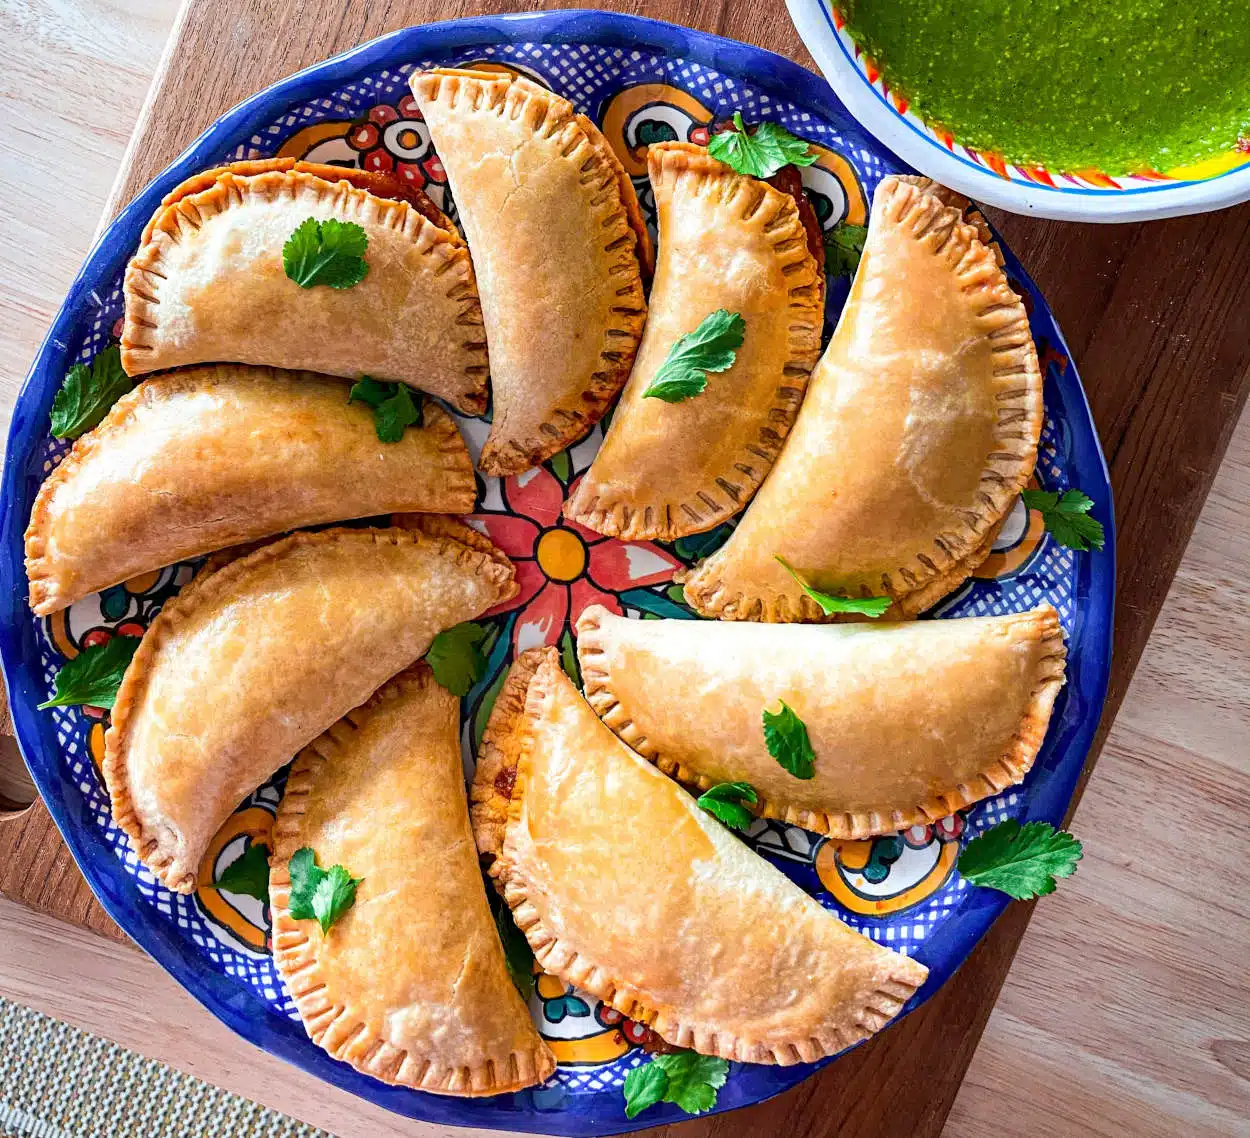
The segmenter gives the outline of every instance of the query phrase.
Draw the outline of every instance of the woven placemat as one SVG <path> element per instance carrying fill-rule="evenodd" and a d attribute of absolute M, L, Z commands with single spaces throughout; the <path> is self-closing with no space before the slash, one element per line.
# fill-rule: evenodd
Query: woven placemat
<path fill-rule="evenodd" d="M 0 997 L 0 1136 L 23 1138 L 334 1138 L 330 1134 L 263 1107 L 35 1011 Z"/>

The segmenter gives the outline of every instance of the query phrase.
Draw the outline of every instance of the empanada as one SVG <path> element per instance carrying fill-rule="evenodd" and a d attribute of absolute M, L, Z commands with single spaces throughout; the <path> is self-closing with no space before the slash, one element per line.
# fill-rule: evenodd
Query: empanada
<path fill-rule="evenodd" d="M 1042 378 L 1024 306 L 1000 268 L 987 233 L 965 222 L 949 193 L 923 177 L 896 176 L 885 179 L 877 190 L 862 260 L 838 328 L 812 377 L 801 411 L 776 463 L 729 541 L 685 577 L 685 596 L 700 613 L 718 618 L 775 621 L 823 619 L 821 609 L 776 559 L 780 555 L 812 588 L 853 597 L 889 596 L 892 617 L 914 616 L 957 587 L 988 554 L 995 533 L 1034 468 L 1043 415 Z"/>
<path fill-rule="evenodd" d="M 529 650 L 517 659 L 492 713 L 472 790 L 474 830 L 480 852 L 491 860 L 490 871 L 544 970 L 593 995 L 678 1046 L 739 1061 L 788 1065 L 829 1056 L 873 1034 L 896 1016 L 928 972 L 920 963 L 882 948 L 850 929 L 696 805 L 691 796 L 619 741 L 600 721 L 563 672 L 555 648 Z"/>
<path fill-rule="evenodd" d="M 795 418 L 819 350 L 823 313 L 823 275 L 808 247 L 806 231 L 793 198 L 760 180 L 740 175 L 692 143 L 668 142 L 650 146 L 647 161 L 658 213 L 658 256 L 646 327 L 635 365 L 600 451 L 565 508 L 567 517 L 601 533 L 631 539 L 671 540 L 713 527 L 743 508 L 768 472 Z M 742 317 L 745 336 L 730 368 L 711 374 L 704 392 L 676 403 L 645 395 L 675 344 L 718 308 Z"/>
<path fill-rule="evenodd" d="M 769 625 L 677 620 L 631 620 L 594 605 L 578 623 L 578 651 L 588 702 L 623 741 L 666 773 L 704 790 L 717 783 L 746 781 L 760 796 L 754 812 L 839 838 L 860 838 L 933 822 L 1024 779 L 1044 739 L 1055 698 L 1064 681 L 1065 647 L 1057 612 L 1051 607 L 1005 616 L 885 624 Z M 779 764 L 766 748 L 761 714 L 777 710 L 781 699 L 804 721 L 814 754 L 814 778 L 798 779 Z"/>
<path fill-rule="evenodd" d="M 501 553 L 489 554 L 455 538 L 443 518 L 434 530 L 336 529 L 292 534 L 198 577 L 165 605 L 145 634 L 116 696 L 103 766 L 116 823 L 126 832 L 144 864 L 169 888 L 190 893 L 206 845 L 237 804 L 332 723 L 426 651 L 437 632 L 474 617 L 515 592 L 513 568 Z"/>
<path fill-rule="evenodd" d="M 491 361 L 493 424 L 478 463 L 485 473 L 503 476 L 527 470 L 582 437 L 603 414 L 629 375 L 646 315 L 640 262 L 649 257 L 648 240 L 632 183 L 598 129 L 563 98 L 529 80 L 504 73 L 439 69 L 413 74 L 410 83 L 448 177 L 477 273 Z"/>
<path fill-rule="evenodd" d="M 470 828 L 459 737 L 459 699 L 437 684 L 426 664 L 402 673 L 304 749 L 293 765 L 275 821 L 270 890 L 275 962 L 311 1038 L 331 1055 L 380 1080 L 436 1093 L 466 1096 L 508 1093 L 545 1080 L 555 1069 L 555 1059 L 536 1031 L 526 1006 L 511 981 L 487 899 Z M 290 857 L 307 846 L 323 869 L 339 864 L 360 881 L 353 905 L 324 935 L 316 920 L 296 920 L 290 915 Z"/>
<path fill-rule="evenodd" d="M 422 389 L 473 415 L 486 405 L 488 374 L 485 335 L 469 251 L 453 225 L 421 192 L 381 175 L 283 159 L 235 163 L 197 175 L 170 192 L 148 225 L 125 274 L 125 319 L 121 343 L 122 365 L 131 376 L 185 364 L 222 361 L 262 364 L 355 378 L 364 374 Z M 365 230 L 367 275 L 353 287 L 302 287 L 286 275 L 282 250 L 296 229 L 309 218 L 353 222 Z"/>
<path fill-rule="evenodd" d="M 39 616 L 58 611 L 87 595 L 175 562 L 291 529 L 403 510 L 466 513 L 474 507 L 476 488 L 469 453 L 451 417 L 431 400 L 423 407 L 424 427 L 409 427 L 397 443 L 380 443 L 369 407 L 349 402 L 346 382 L 312 374 L 228 364 L 185 369 L 146 380 L 114 405 L 103 422 L 80 440 L 39 489 L 25 538 L 31 609 Z"/>

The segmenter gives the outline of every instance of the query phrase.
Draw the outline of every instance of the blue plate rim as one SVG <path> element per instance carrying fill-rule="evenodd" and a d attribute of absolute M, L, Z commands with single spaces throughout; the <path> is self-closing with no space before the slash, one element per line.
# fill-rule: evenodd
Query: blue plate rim
<path fill-rule="evenodd" d="M 40 698 L 20 664 L 36 646 L 24 633 L 27 589 L 21 543 L 26 520 L 19 508 L 26 455 L 42 438 L 53 393 L 47 374 L 64 372 L 73 347 L 67 337 L 96 287 L 112 279 L 135 247 L 142 227 L 167 191 L 218 158 L 224 138 L 250 134 L 273 120 L 275 107 L 296 103 L 331 83 L 337 86 L 403 52 L 413 58 L 471 47 L 523 42 L 592 43 L 690 57 L 836 118 L 847 113 L 823 79 L 793 61 L 762 48 L 653 19 L 591 9 L 560 10 L 475 17 L 399 29 L 299 71 L 253 95 L 219 117 L 128 204 L 106 228 L 85 259 L 43 341 L 15 402 L 0 493 L 0 656 L 15 732 L 23 756 L 39 754 L 49 735 L 55 743 L 51 721 L 32 710 Z M 93 859 L 114 856 L 79 820 L 41 763 L 26 762 L 46 806 L 92 891 L 110 916 L 192 996 L 243 1039 L 339 1087 L 403 1115 L 430 1122 L 573 1136 L 618 1134 L 690 1118 L 676 1106 L 662 1103 L 635 1121 L 582 1119 L 572 1112 L 521 1107 L 501 1112 L 499 1099 L 452 1099 L 385 1085 L 334 1060 L 311 1044 L 294 1020 L 281 1031 L 253 1012 L 253 996 L 188 959 L 180 942 L 147 912 L 136 890 L 119 891 Z M 1073 466 L 1101 473 L 1103 482 L 1094 512 L 1107 530 L 1104 553 L 1082 558 L 1077 611 L 1088 656 L 1069 687 L 1089 710 L 1064 746 L 1065 757 L 1076 751 L 1084 757 L 1061 779 L 1049 779 L 1043 793 L 1030 796 L 1026 818 L 1061 822 L 1096 730 L 1109 679 L 1115 564 L 1114 522 L 1109 478 L 1085 396 L 1073 369 L 1056 377 L 1064 405 L 1079 413 L 1066 420 L 1080 426 L 1071 437 Z M 925 1003 L 955 971 L 1009 903 L 1006 896 L 981 889 L 973 922 L 932 939 L 943 955 L 907 1010 Z M 741 1102 L 719 1101 L 713 1114 L 759 1102 L 791 1088 L 837 1057 L 815 1064 L 773 1069 L 779 1084 L 767 1094 Z M 1035 292 L 1035 287 L 1008 251 L 1009 268 Z M 43 398 L 27 397 L 35 386 L 43 386 Z M 878 142 L 904 170 L 908 166 Z M 1057 340 L 1071 358 L 1056 324 Z"/>

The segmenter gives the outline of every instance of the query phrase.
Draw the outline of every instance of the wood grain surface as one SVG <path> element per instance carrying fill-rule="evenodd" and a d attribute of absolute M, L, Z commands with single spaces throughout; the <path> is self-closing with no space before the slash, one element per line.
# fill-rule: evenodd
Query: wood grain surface
<path fill-rule="evenodd" d="M 1195 667 L 1185 716 L 1154 719 L 1107 754 L 1124 776 L 1091 806 L 1089 864 L 1059 897 L 1047 901 L 1041 954 L 1032 953 L 951 1120 L 958 1133 L 1025 1133 L 994 1106 L 1005 1097 L 1032 1119 L 1056 1094 L 1055 1077 L 1077 1089 L 1047 1127 L 1047 1133 L 1167 1133 L 1183 1120 L 1191 1133 L 1234 1133 L 1249 1063 L 1245 902 L 1222 897 L 1214 926 L 1205 899 L 1174 858 L 1178 820 L 1199 816 L 1218 827 L 1222 805 L 1245 802 L 1245 623 L 1230 619 L 1226 586 L 1238 577 L 1213 554 L 1223 576 L 1191 597 L 1176 619 L 1207 623 L 1183 663 Z M 1227 442 L 1250 380 L 1250 207 L 1221 214 L 1134 227 L 1085 227 L 994 217 L 1050 299 L 1080 364 L 1116 487 L 1120 569 L 1115 671 L 1103 734 L 1126 689 Z M 5 30 L 4 144 L 17 160 L 0 164 L 0 191 L 25 207 L 12 214 L 0 308 L 9 318 L 0 355 L 7 406 L 84 247 L 118 146 L 173 9 L 157 0 L 114 6 L 79 0 L 0 4 Z M 223 109 L 275 79 L 373 35 L 414 22 L 528 5 L 310 0 L 294 10 L 247 0 L 192 0 L 183 9 L 108 206 L 112 213 Z M 730 1117 L 682 1124 L 681 1136 L 938 1134 L 1031 912 L 1023 905 L 1009 912 L 948 987 L 923 1010 L 785 1097 Z M 162 1019 L 164 1031 L 131 1032 L 120 1016 L 96 1014 L 63 985 L 102 964 L 156 981 L 156 968 L 128 949 L 74 937 L 82 969 L 8 950 L 9 943 L 48 948 L 66 933 L 44 917 L 20 925 L 8 904 L 0 912 L 0 985 L 16 975 L 14 995 L 77 1021 L 349 1136 L 400 1133 L 366 1109 L 319 1114 L 332 1092 L 309 1094 L 305 1077 L 263 1078 L 279 1065 L 225 1039 L 208 1053 L 176 1044 L 170 1026 L 208 1018 L 162 976 L 159 1005 L 131 1018 Z M 87 892 L 40 807 L 0 830 L 0 890 L 101 932 L 111 927 Z M 655 0 L 617 6 L 759 43 L 810 65 L 780 5 L 746 6 L 708 0 Z M 1204 946 L 1228 961 L 1219 1003 L 1228 1014 L 1200 1017 L 1202 972 L 1187 954 L 1186 931 L 1206 920 Z M 1132 963 L 1149 975 L 1152 996 L 1189 1010 L 1189 1046 L 1179 1058 L 1158 1021 L 1141 1007 Z M 1200 675 L 1222 638 L 1226 685 L 1214 709 Z M 1233 532 L 1212 547 L 1247 561 L 1244 514 L 1232 514 Z M 1155 1048 L 1117 1030 L 1127 1024 L 1160 1037 Z M 49 44 L 56 86 L 36 69 Z M 1163 678 L 1148 706 L 1178 694 Z M 1221 850 L 1214 842 L 1207 865 L 1219 881 Z M 1067 1022 L 1085 1029 L 1073 1048 L 1066 1043 Z M 62 175 L 67 151 L 78 157 L 73 178 Z M 286 1100 L 289 1083 L 306 1088 L 294 1106 Z M 1093 934 L 1103 935 L 1102 954 L 1085 949 Z M 1052 952 L 1071 962 L 1064 972 L 1049 965 Z M 1178 735 L 1191 722 L 1203 745 Z M 1072 989 L 1098 982 L 1093 1000 Z M 437 1129 L 403 1126 L 403 1133 L 436 1133 Z M 1227 738 L 1210 732 L 1223 715 Z M 1119 998 L 1126 1016 L 1107 1019 Z M 1106 1045 L 1122 1037 L 1124 1056 Z"/>

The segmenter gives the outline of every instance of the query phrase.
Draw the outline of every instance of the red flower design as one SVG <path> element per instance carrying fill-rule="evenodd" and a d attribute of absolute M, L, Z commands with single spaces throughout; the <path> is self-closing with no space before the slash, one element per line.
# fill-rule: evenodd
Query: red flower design
<path fill-rule="evenodd" d="M 414 98 L 406 94 L 395 105 L 379 104 L 370 109 L 364 117 L 353 125 L 346 136 L 347 145 L 360 153 L 359 164 L 365 170 L 397 174 L 408 184 L 421 189 L 431 183 L 445 185 L 446 177 L 440 161 L 433 151 L 428 132 Z"/>
<path fill-rule="evenodd" d="M 629 589 L 649 586 L 669 580 L 682 563 L 652 542 L 628 542 L 606 538 L 561 516 L 567 488 L 544 466 L 507 479 L 502 485 L 502 495 L 512 514 L 481 512 L 466 519 L 487 536 L 516 564 L 518 595 L 489 611 L 494 614 L 521 609 L 513 629 L 513 646 L 518 653 L 532 647 L 557 644 L 565 627 L 574 625 L 586 607 L 599 603 L 618 613 L 622 610 L 616 594 Z"/>

